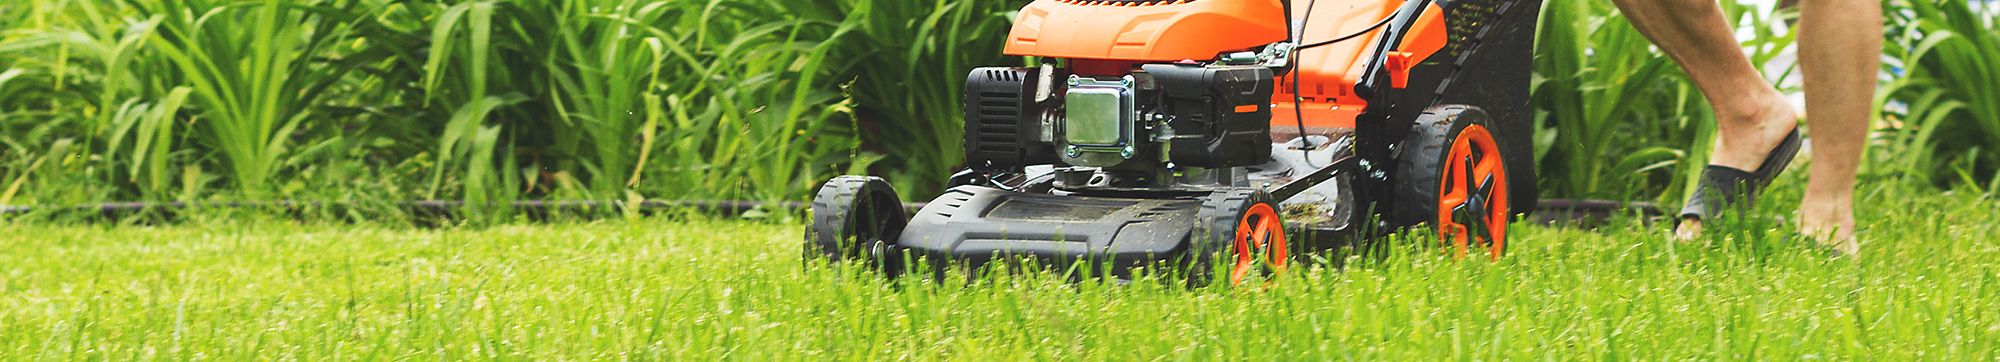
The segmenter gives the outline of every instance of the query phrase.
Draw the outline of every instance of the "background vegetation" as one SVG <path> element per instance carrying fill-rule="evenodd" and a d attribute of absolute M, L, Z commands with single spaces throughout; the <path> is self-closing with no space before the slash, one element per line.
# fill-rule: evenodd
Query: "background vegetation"
<path fill-rule="evenodd" d="M 965 68 L 994 62 L 1011 7 L 999 2 L 899 1 L 472 1 L 300 0 L 268 1 L 134 0 L 114 2 L 51 0 L 0 4 L 9 24 L 0 36 L 0 105 L 5 179 L 11 182 L 0 204 L 56 204 L 114 200 L 302 199 L 351 201 L 456 198 L 479 203 L 521 198 L 578 199 L 685 198 L 795 199 L 833 173 L 899 170 L 912 182 L 937 183 L 955 162 L 956 91 Z M 862 139 L 919 141 L 859 144 Z"/>
<path fill-rule="evenodd" d="M 477 203 L 524 199 L 717 199 L 800 200 L 819 182 L 840 172 L 890 175 L 907 194 L 929 194 L 959 164 L 957 89 L 968 67 L 1022 63 L 997 54 L 1017 1 L 529 0 L 423 1 L 369 0 L 37 0 L 0 3 L 0 188 L 0 205 L 56 205 L 118 200 L 314 200 L 364 204 L 416 199 L 460 199 Z M 1547 196 L 1676 200 L 1705 158 L 1710 113 L 1679 69 L 1659 54 L 1605 2 L 1552 1 L 1545 7 L 1537 63 L 1538 154 Z M 2000 46 L 1994 10 L 1963 1 L 1891 0 L 1891 45 L 1871 176 L 1946 187 L 1994 188 L 2000 137 Z M 1779 57 L 1794 40 L 1782 26 L 1743 26 L 1744 45 L 1778 79 L 1793 72 Z M 1730 18 L 1747 25 L 1785 19 L 1788 13 L 1731 5 Z"/>

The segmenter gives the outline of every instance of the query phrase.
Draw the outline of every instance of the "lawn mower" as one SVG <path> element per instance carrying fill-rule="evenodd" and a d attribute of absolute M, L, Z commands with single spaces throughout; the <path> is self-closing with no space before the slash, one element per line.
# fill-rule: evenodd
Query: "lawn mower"
<path fill-rule="evenodd" d="M 805 233 L 805 258 L 862 263 L 889 275 L 983 270 L 997 264 L 1066 267 L 1077 275 L 1130 278 L 1141 268 L 1184 272 L 1189 283 L 1204 284 L 1222 277 L 1231 283 L 1285 269 L 1304 253 L 1352 247 L 1400 227 L 1433 226 L 1446 253 L 1498 259 L 1507 247 L 1508 223 L 1536 203 L 1528 96 L 1538 0 L 1036 0 L 1021 10 L 1007 38 L 1004 54 L 1031 58 L 1036 66 L 973 69 L 963 89 L 965 169 L 950 177 L 949 189 L 910 216 L 890 184 L 877 177 L 841 176 L 822 185 L 811 204 L 812 220 Z"/>

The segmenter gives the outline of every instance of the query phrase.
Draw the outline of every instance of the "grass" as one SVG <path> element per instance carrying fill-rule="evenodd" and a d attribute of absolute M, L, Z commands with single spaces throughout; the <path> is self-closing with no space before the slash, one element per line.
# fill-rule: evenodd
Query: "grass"
<path fill-rule="evenodd" d="M 2000 354 L 2000 246 L 1987 239 L 2000 233 L 2000 210 L 1966 195 L 1922 195 L 1871 188 L 1862 192 L 1867 260 L 1839 261 L 1754 226 L 1716 235 L 1713 246 L 1666 243 L 1658 228 L 1621 220 L 1601 231 L 1519 227 L 1510 256 L 1500 263 L 1453 261 L 1407 241 L 1379 262 L 1291 273 L 1264 286 L 1189 290 L 1152 285 L 1067 284 L 1041 275 L 968 284 L 913 282 L 897 287 L 829 268 L 800 268 L 800 225 L 701 219 L 648 219 L 471 228 L 417 229 L 395 226 L 273 222 L 231 217 L 154 228 L 9 224 L 10 241 L 0 245 L 0 355 L 7 359 L 669 359 L 1067 359 L 1116 360 L 1273 358 L 1282 359 L 1772 359 L 1993 360 Z M 1770 211 L 1797 198 L 1797 186 L 1773 194 Z"/>

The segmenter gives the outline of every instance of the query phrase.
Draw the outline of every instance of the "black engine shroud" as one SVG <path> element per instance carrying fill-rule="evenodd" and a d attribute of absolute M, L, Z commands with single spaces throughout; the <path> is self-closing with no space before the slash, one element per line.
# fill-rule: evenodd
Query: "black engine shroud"
<path fill-rule="evenodd" d="M 1127 158 L 1132 168 L 1165 167 L 1168 161 L 1180 167 L 1220 168 L 1259 165 L 1271 160 L 1270 101 L 1274 87 L 1272 69 L 1261 66 L 1205 66 L 1150 63 L 1131 75 L 1139 80 L 1134 88 L 1136 111 L 1130 126 L 1138 129 L 1137 139 L 1127 140 L 1143 151 Z M 1065 84 L 1054 79 L 1071 76 L 1059 68 L 978 68 L 969 73 L 964 96 L 965 120 L 964 147 L 969 167 L 978 171 L 1012 171 L 1030 165 L 1062 165 L 1056 140 L 1062 138 L 1065 121 L 1063 99 Z"/>
<path fill-rule="evenodd" d="M 1270 121 L 1272 117 L 1270 103 L 1274 87 L 1271 68 L 1260 66 L 1209 67 L 1165 64 L 1142 65 L 1144 72 L 1152 76 L 1158 88 L 1157 112 L 1167 115 L 1175 137 L 1171 140 L 1169 159 L 1177 164 L 1195 167 L 1218 168 L 1263 164 L 1271 159 Z"/>

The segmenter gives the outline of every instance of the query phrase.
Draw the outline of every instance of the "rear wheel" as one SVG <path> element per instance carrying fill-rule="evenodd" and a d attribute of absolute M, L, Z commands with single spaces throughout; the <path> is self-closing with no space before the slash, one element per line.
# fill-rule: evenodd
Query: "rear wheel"
<path fill-rule="evenodd" d="M 1496 260 L 1504 254 L 1508 224 L 1511 218 L 1507 169 L 1488 117 L 1481 109 L 1468 106 L 1441 106 L 1430 109 L 1418 119 L 1401 149 L 1395 198 L 1396 218 L 1405 225 L 1429 224 L 1435 226 L 1446 251 L 1460 257 L 1479 251 Z"/>
<path fill-rule="evenodd" d="M 1289 249 L 1277 202 L 1269 195 L 1260 191 L 1245 189 L 1215 191 L 1202 199 L 1203 203 L 1198 215 L 1198 225 L 1194 236 L 1198 242 L 1195 256 L 1199 262 L 1193 268 L 1190 283 L 1205 284 L 1214 270 L 1210 260 L 1220 255 L 1227 267 L 1222 269 L 1230 285 L 1238 285 L 1254 274 L 1274 274 L 1282 271 L 1290 265 Z"/>
<path fill-rule="evenodd" d="M 887 182 L 879 177 L 854 176 L 842 176 L 829 181 L 819 189 L 811 205 L 812 221 L 805 232 L 804 257 L 809 262 L 816 259 L 823 259 L 836 263 L 857 261 L 867 263 L 870 267 L 892 274 L 898 271 L 895 267 L 901 260 L 895 255 L 892 245 L 909 220 L 899 198 Z"/>

